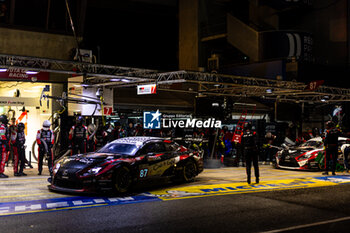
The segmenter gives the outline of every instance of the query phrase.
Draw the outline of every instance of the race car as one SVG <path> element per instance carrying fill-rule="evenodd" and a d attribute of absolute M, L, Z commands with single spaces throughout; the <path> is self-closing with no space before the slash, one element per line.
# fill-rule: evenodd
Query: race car
<path fill-rule="evenodd" d="M 275 155 L 276 161 L 275 167 L 280 168 L 298 170 L 322 170 L 324 167 L 324 157 L 325 153 L 324 149 L 324 145 L 321 137 L 317 137 L 311 139 L 304 143 L 298 146 L 290 147 L 280 148 Z M 349 144 L 350 139 L 343 137 L 338 137 L 339 145 L 339 154 L 342 155 L 338 157 L 338 167 L 343 166 L 343 156 L 341 153 L 340 147 L 344 144 Z"/>
<path fill-rule="evenodd" d="M 188 149 L 170 140 L 156 137 L 126 137 L 114 141 L 107 144 L 96 152 L 84 154 L 79 154 L 65 157 L 56 162 L 53 168 L 53 176 L 50 182 L 49 189 L 55 191 L 79 193 L 87 192 L 94 193 L 102 191 L 113 191 L 120 194 L 128 192 L 134 184 L 152 179 L 163 177 L 167 177 L 177 182 L 191 182 L 199 173 L 203 171 L 203 156 L 196 151 Z"/>

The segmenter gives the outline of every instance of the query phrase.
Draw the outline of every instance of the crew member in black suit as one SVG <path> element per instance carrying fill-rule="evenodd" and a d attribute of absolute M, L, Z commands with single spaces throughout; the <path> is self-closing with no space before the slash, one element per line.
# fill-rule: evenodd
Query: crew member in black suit
<path fill-rule="evenodd" d="M 241 140 L 243 152 L 244 158 L 245 156 L 246 163 L 247 183 L 250 184 L 251 182 L 251 164 L 253 163 L 255 174 L 256 179 L 256 183 L 259 183 L 259 176 L 258 157 L 258 153 L 256 141 L 256 132 L 252 131 L 252 127 L 251 123 L 246 123 L 244 127 L 244 131 L 243 131 Z"/>

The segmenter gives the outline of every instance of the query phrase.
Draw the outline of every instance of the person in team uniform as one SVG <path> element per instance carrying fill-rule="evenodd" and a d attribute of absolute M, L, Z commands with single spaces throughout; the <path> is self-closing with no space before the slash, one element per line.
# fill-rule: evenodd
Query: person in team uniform
<path fill-rule="evenodd" d="M 242 146 L 243 150 L 243 154 L 245 158 L 246 162 L 247 183 L 250 184 L 251 182 L 251 164 L 253 163 L 255 174 L 256 179 L 256 183 L 259 183 L 259 174 L 258 157 L 258 153 L 256 139 L 256 132 L 252 131 L 252 127 L 251 123 L 246 123 L 244 127 L 244 130 L 242 134 L 241 141 Z"/>
<path fill-rule="evenodd" d="M 83 126 L 83 117 L 79 115 L 76 121 L 76 125 L 72 126 L 72 127 L 69 133 L 69 139 L 71 143 L 72 153 L 72 155 L 80 153 L 86 153 L 87 151 L 87 142 L 89 138 L 87 128 L 84 124 Z"/>
<path fill-rule="evenodd" d="M 335 125 L 333 121 L 328 121 L 326 124 L 326 134 L 324 140 L 325 151 L 326 153 L 325 160 L 326 158 L 325 165 L 325 172 L 323 172 L 323 175 L 328 175 L 328 171 L 330 170 L 330 163 L 332 160 L 332 167 L 331 165 L 332 175 L 335 175 L 335 170 L 338 157 L 338 138 L 340 134 L 339 130 L 335 127 Z"/>
<path fill-rule="evenodd" d="M 27 175 L 23 172 L 26 160 L 25 157 L 25 145 L 24 145 L 26 140 L 25 137 L 25 133 L 24 131 L 25 127 L 24 123 L 20 122 L 14 131 L 11 131 L 11 143 L 13 148 L 14 166 L 13 164 L 14 170 L 14 176 L 25 176 Z M 19 171 L 18 169 L 18 164 L 20 167 Z"/>
<path fill-rule="evenodd" d="M 43 123 L 43 128 L 39 130 L 38 130 L 36 138 L 37 143 L 39 147 L 38 160 L 38 175 L 42 175 L 43 164 L 43 160 L 46 154 L 48 161 L 48 166 L 50 174 L 52 177 L 53 157 L 53 153 L 52 148 L 54 144 L 54 134 L 52 130 L 50 130 L 51 123 L 47 120 L 46 119 Z"/>
<path fill-rule="evenodd" d="M 8 147 L 9 139 L 9 132 L 7 124 L 8 124 L 7 116 L 5 115 L 1 115 L 0 118 L 0 178 L 8 178 L 8 176 L 4 174 L 5 166 L 5 164 L 8 158 L 8 153 L 9 145 Z"/>

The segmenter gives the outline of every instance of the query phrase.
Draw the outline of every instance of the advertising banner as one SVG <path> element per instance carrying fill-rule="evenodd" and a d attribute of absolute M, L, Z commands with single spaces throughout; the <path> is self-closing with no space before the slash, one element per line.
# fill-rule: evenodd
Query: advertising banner
<path fill-rule="evenodd" d="M 49 73 L 47 72 L 38 72 L 30 71 L 23 69 L 15 68 L 11 67 L 1 72 L 0 73 L 0 79 L 12 80 L 16 81 L 20 80 L 37 81 L 37 80 L 44 81 L 49 80 Z"/>
<path fill-rule="evenodd" d="M 149 94 L 156 94 L 156 86 L 158 85 L 154 84 L 150 84 L 146 85 L 138 85 L 137 88 L 137 93 L 138 95 Z"/>

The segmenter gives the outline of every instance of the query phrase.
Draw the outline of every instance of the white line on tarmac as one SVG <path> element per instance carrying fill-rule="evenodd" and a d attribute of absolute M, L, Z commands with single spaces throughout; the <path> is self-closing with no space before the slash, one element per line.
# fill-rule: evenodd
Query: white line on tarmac
<path fill-rule="evenodd" d="M 327 224 L 343 221 L 350 220 L 350 217 L 342 217 L 344 218 L 340 218 L 331 220 L 324 221 L 308 224 L 307 224 L 296 226 L 285 228 L 268 231 L 262 232 L 260 233 L 276 233 L 281 232 L 295 230 L 310 227 L 322 225 Z"/>

